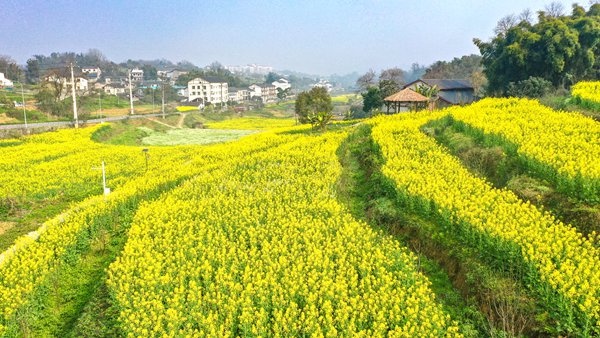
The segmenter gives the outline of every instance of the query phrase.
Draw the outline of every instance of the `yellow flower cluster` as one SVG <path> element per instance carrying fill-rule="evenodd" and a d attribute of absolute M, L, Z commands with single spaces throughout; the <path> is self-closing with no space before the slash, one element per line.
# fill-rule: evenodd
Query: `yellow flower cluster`
<path fill-rule="evenodd" d="M 589 107 L 600 111 L 600 80 L 595 82 L 580 82 L 571 87 L 571 94 L 574 99 L 576 103 L 583 104 Z"/>
<path fill-rule="evenodd" d="M 334 152 L 346 134 L 327 133 L 319 136 L 301 136 L 276 148 L 220 163 L 220 170 L 205 172 L 168 193 L 155 202 L 142 206 L 136 214 L 123 253 L 109 269 L 109 287 L 115 296 L 122 328 L 128 336 L 266 336 L 289 337 L 295 336 L 424 337 L 459 336 L 458 329 L 436 302 L 427 279 L 417 271 L 414 256 L 392 239 L 353 219 L 336 200 L 334 186 L 341 169 Z"/>
<path fill-rule="evenodd" d="M 384 174 L 395 182 L 400 195 L 422 212 L 440 215 L 456 227 L 467 227 L 474 235 L 464 239 L 474 241 L 473 245 L 478 245 L 482 238 L 496 239 L 516 246 L 523 260 L 539 274 L 542 284 L 533 287 L 546 296 L 558 292 L 566 301 L 565 307 L 584 314 L 580 327 L 593 327 L 596 333 L 600 333 L 600 253 L 597 243 L 585 238 L 573 228 L 540 211 L 533 206 L 520 200 L 511 191 L 494 189 L 491 185 L 469 173 L 456 158 L 443 149 L 432 139 L 420 132 L 419 128 L 430 121 L 445 116 L 447 111 L 432 113 L 404 114 L 400 116 L 379 118 L 375 120 L 372 135 L 381 148 L 386 163 L 382 169 Z M 450 110 L 454 116 L 478 125 L 488 131 L 496 131 L 494 123 L 509 130 L 511 137 L 524 143 L 533 143 L 537 132 L 542 140 L 539 145 L 546 144 L 546 150 L 559 152 L 544 135 L 551 130 L 543 129 L 544 123 L 538 121 L 538 129 L 534 132 L 530 118 L 524 116 L 512 118 L 501 112 L 495 112 L 490 107 L 491 101 L 465 108 L 465 114 L 458 109 Z M 575 130 L 576 126 L 590 127 L 586 122 L 572 126 L 564 126 L 582 143 L 588 142 L 590 136 L 583 137 L 584 133 Z M 577 119 L 570 115 L 563 116 L 554 116 L 560 121 L 577 123 Z M 492 115 L 486 123 L 479 124 L 476 113 L 483 116 L 487 113 Z M 512 101 L 507 101 L 506 108 L 517 116 L 521 115 L 518 109 L 511 109 Z M 511 257 L 498 257 L 499 260 L 510 263 Z M 556 138 L 561 139 L 567 136 L 557 131 Z M 540 116 L 548 118 L 550 114 L 542 111 Z M 526 107 L 534 103 L 520 102 Z M 544 284 L 551 286 L 550 291 Z M 536 147 L 528 146 L 528 150 Z"/>
<path fill-rule="evenodd" d="M 480 130 L 484 133 L 497 135 L 518 146 L 517 152 L 524 157 L 549 167 L 567 182 L 564 183 L 559 179 L 553 179 L 559 186 L 564 185 L 566 190 L 576 193 L 596 202 L 600 202 L 600 124 L 592 119 L 577 113 L 555 111 L 533 100 L 510 98 L 512 99 L 485 99 L 469 106 L 452 108 L 447 111 L 452 117 Z M 545 178 L 552 179 L 552 173 L 542 167 L 536 168 L 537 164 L 531 163 L 532 169 L 547 173 Z"/>
<path fill-rule="evenodd" d="M 109 215 L 119 206 L 134 200 L 143 200 L 151 193 L 156 193 L 169 186 L 200 172 L 217 168 L 219 161 L 228 158 L 237 158 L 251 152 L 263 150 L 290 139 L 291 136 L 274 138 L 268 132 L 238 141 L 238 147 L 232 149 L 225 144 L 203 147 L 171 147 L 162 152 L 153 152 L 156 148 L 151 149 L 153 159 L 147 173 L 141 173 L 135 168 L 136 174 L 126 179 L 108 196 L 96 195 L 83 200 L 63 213 L 44 223 L 34 234 L 25 236 L 17 240 L 15 245 L 0 255 L 0 337 L 16 310 L 25 304 L 28 297 L 48 273 L 56 261 L 61 259 L 63 255 L 93 223 L 95 219 Z M 87 146 L 91 130 L 67 130 L 55 133 L 49 133 L 29 138 L 22 144 L 0 150 L 2 154 L 9 154 L 14 163 L 14 167 L 10 167 L 10 161 L 5 162 L 2 155 L 3 166 L 14 176 L 35 173 L 44 162 L 52 159 L 69 157 L 69 160 L 83 166 L 89 171 L 89 167 L 97 163 L 98 157 L 85 150 L 77 150 L 83 146 Z M 50 169 L 52 174 L 44 175 L 49 181 L 53 174 L 63 180 L 63 187 L 83 181 L 70 171 L 78 169 L 71 166 L 63 167 L 58 166 Z M 125 159 L 131 150 L 138 154 L 141 148 L 116 147 L 98 144 L 96 150 L 108 154 L 111 161 L 120 158 Z M 42 184 L 42 180 L 33 175 L 29 178 Z M 32 162 L 33 170 L 26 169 L 28 160 Z M 137 162 L 128 162 L 131 167 L 139 164 L 139 160 L 132 160 Z M 127 172 L 127 167 L 123 166 L 122 171 Z M 48 188 L 41 185 L 40 191 Z"/>
<path fill-rule="evenodd" d="M 63 130 L 52 133 L 41 134 L 26 138 L 21 144 L 7 147 L 0 147 L 0 196 L 18 198 L 27 201 L 45 198 L 60 198 L 70 200 L 80 200 L 92 194 L 102 194 L 101 173 L 91 167 L 99 167 L 104 160 L 107 165 L 107 185 L 114 190 L 127 181 L 128 177 L 145 174 L 145 157 L 140 148 L 99 144 L 90 140 L 90 135 L 97 128 L 87 128 L 78 130 Z M 188 156 L 193 153 L 190 148 L 166 149 L 158 147 L 150 149 L 149 169 L 157 169 L 179 156 Z"/>

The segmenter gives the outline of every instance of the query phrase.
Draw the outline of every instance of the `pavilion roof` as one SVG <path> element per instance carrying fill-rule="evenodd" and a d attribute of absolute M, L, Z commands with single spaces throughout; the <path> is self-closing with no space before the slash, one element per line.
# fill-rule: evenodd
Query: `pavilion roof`
<path fill-rule="evenodd" d="M 407 88 L 385 98 L 384 101 L 389 102 L 426 102 L 430 99 L 416 92 L 409 88 Z"/>

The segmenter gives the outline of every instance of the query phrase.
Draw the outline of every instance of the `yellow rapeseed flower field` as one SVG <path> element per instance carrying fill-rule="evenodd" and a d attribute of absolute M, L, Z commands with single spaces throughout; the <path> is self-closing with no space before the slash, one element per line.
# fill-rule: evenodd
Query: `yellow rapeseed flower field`
<path fill-rule="evenodd" d="M 600 81 L 593 82 L 580 82 L 571 87 L 571 94 L 575 102 L 591 109 L 600 110 Z"/>
<path fill-rule="evenodd" d="M 527 264 L 531 265 L 534 275 L 538 275 L 541 283 L 530 286 L 548 300 L 556 298 L 556 310 L 563 309 L 568 314 L 562 319 L 567 321 L 574 320 L 583 331 L 600 333 L 600 251 L 597 243 L 584 237 L 573 228 L 540 211 L 533 206 L 520 200 L 510 191 L 496 189 L 486 182 L 476 177 L 463 167 L 458 159 L 452 156 L 418 129 L 428 122 L 445 116 L 449 111 L 431 113 L 404 114 L 400 116 L 376 118 L 373 122 L 372 138 L 380 145 L 385 161 L 382 172 L 395 182 L 399 194 L 416 210 L 423 213 L 440 215 L 456 227 L 465 227 L 465 231 L 472 234 L 467 239 L 472 241 L 471 245 L 481 247 L 487 240 L 493 246 L 501 242 L 516 245 L 517 252 Z M 476 106 L 449 110 L 453 115 L 470 122 L 478 120 L 468 111 L 464 113 L 460 109 L 474 110 Z M 497 124 L 511 130 L 522 128 L 521 124 L 526 124 L 527 118 L 512 120 L 512 126 L 498 118 Z M 593 169 L 580 161 L 578 170 Z M 510 257 L 499 258 L 505 264 L 515 259 Z M 579 312 L 583 312 L 583 317 L 570 318 Z M 493 102 L 483 102 L 484 106 Z"/>
<path fill-rule="evenodd" d="M 131 336 L 267 336 L 362 336 L 423 337 L 458 336 L 458 328 L 437 304 L 425 278 L 416 271 L 415 257 L 390 238 L 353 219 L 335 199 L 334 186 L 341 169 L 334 153 L 345 133 L 328 133 L 321 136 L 304 136 L 275 148 L 240 159 L 222 162 L 219 170 L 203 173 L 155 202 L 138 209 L 124 252 L 110 268 L 109 286 L 115 294 L 120 313 L 119 318 L 125 333 Z"/>
<path fill-rule="evenodd" d="M 525 99 L 485 99 L 469 106 L 452 108 L 446 111 L 454 118 L 485 133 L 499 136 L 507 142 L 518 146 L 517 151 L 528 163 L 529 168 L 538 172 L 551 181 L 555 182 L 560 190 L 576 195 L 593 202 L 600 202 L 600 124 L 592 119 L 577 113 L 555 111 L 542 105 L 537 101 Z"/>

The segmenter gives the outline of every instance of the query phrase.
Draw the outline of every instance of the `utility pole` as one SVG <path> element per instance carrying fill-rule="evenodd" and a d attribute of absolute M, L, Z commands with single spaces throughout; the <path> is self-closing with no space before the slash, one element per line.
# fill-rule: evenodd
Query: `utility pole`
<path fill-rule="evenodd" d="M 28 129 L 27 118 L 25 104 L 24 95 L 23 84 L 21 81 L 21 88 L 22 98 L 22 102 L 24 118 L 25 129 Z"/>
<path fill-rule="evenodd" d="M 162 95 L 162 118 L 165 119 L 165 110 L 164 103 L 165 98 L 164 93 L 164 77 L 162 80 L 161 78 Z"/>
<path fill-rule="evenodd" d="M 130 102 L 130 114 L 133 115 L 134 113 L 133 103 L 132 86 L 131 71 L 129 68 L 129 84 Z"/>
<path fill-rule="evenodd" d="M 101 101 L 102 97 L 102 91 L 99 91 L 99 99 L 100 115 L 100 119 L 102 119 L 102 99 Z"/>
<path fill-rule="evenodd" d="M 92 166 L 92 170 L 100 170 L 102 171 L 103 189 L 103 194 L 106 196 L 110 194 L 110 188 L 107 188 L 106 185 L 106 176 L 105 167 L 105 163 L 103 160 L 101 168 L 93 167 Z"/>
<path fill-rule="evenodd" d="M 73 104 L 73 109 L 75 125 L 75 128 L 78 128 L 78 122 L 77 107 L 76 96 L 75 83 L 73 67 L 73 63 L 71 61 L 70 65 L 71 77 L 72 90 Z"/>
<path fill-rule="evenodd" d="M 155 112 L 155 90 L 153 86 L 152 89 L 152 106 L 153 106 L 152 110 L 152 114 L 156 113 Z"/>

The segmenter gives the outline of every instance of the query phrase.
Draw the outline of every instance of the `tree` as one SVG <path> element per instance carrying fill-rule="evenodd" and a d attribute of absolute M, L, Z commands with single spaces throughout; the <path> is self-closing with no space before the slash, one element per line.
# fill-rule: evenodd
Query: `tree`
<path fill-rule="evenodd" d="M 360 76 L 356 82 L 356 86 L 360 92 L 366 91 L 369 87 L 377 85 L 376 84 L 375 80 L 376 78 L 376 74 L 371 68 L 368 72 L 361 76 Z"/>
<path fill-rule="evenodd" d="M 315 125 L 315 123 L 323 128 L 332 117 L 333 105 L 331 101 L 331 97 L 325 88 L 319 87 L 315 87 L 307 92 L 301 92 L 298 96 L 295 103 L 295 112 L 298 117 L 299 122 L 304 124 L 309 123 Z"/>
<path fill-rule="evenodd" d="M 483 70 L 482 61 L 482 57 L 478 55 L 473 54 L 471 55 L 466 55 L 459 58 L 455 58 L 449 62 L 445 61 L 437 61 L 427 68 L 423 78 L 428 79 L 438 79 L 453 78 L 466 79 L 471 77 L 474 72 Z"/>
<path fill-rule="evenodd" d="M 0 55 L 0 72 L 4 73 L 5 77 L 14 81 L 18 81 L 21 76 L 21 70 L 17 64 L 15 60 L 8 56 Z"/>
<path fill-rule="evenodd" d="M 289 96 L 291 92 L 291 88 L 287 88 L 284 90 L 280 88 L 277 88 L 277 98 L 281 101 L 282 101 Z"/>
<path fill-rule="evenodd" d="M 373 109 L 378 109 L 384 104 L 383 98 L 381 94 L 381 90 L 377 87 L 369 87 L 366 92 L 361 94 L 363 98 L 363 110 L 369 114 Z"/>
<path fill-rule="evenodd" d="M 518 20 L 522 22 L 526 22 L 530 24 L 532 24 L 534 19 L 533 14 L 533 12 L 528 8 L 521 12 L 518 17 Z"/>
<path fill-rule="evenodd" d="M 144 72 L 144 80 L 156 80 L 157 78 L 157 71 L 156 67 L 146 64 L 144 64 L 141 68 Z"/>
<path fill-rule="evenodd" d="M 539 98 L 545 95 L 549 92 L 552 87 L 552 83 L 542 78 L 536 77 L 531 77 L 527 79 L 516 83 L 512 82 L 508 85 L 507 95 L 514 97 L 520 97 Z"/>
<path fill-rule="evenodd" d="M 391 95 L 392 95 L 400 90 L 400 85 L 396 82 L 393 80 L 390 79 L 386 80 L 380 80 L 379 84 L 379 88 L 380 92 L 379 94 L 381 99 L 383 103 L 385 103 L 387 108 L 389 108 L 389 104 L 383 100 L 387 97 Z"/>
<path fill-rule="evenodd" d="M 269 72 L 266 77 L 265 82 L 266 83 L 271 84 L 271 83 L 276 81 L 282 77 L 278 74 L 273 72 Z"/>
<path fill-rule="evenodd" d="M 38 83 L 41 75 L 41 74 L 39 61 L 35 58 L 31 58 L 27 60 L 26 77 L 28 83 L 33 84 Z"/>
<path fill-rule="evenodd" d="M 547 6 L 546 11 L 539 12 L 538 22 L 534 24 L 523 20 L 510 28 L 504 33 L 498 34 L 489 42 L 484 42 L 478 39 L 473 40 L 479 49 L 483 58 L 484 72 L 488 80 L 487 90 L 492 94 L 499 95 L 506 95 L 510 83 L 516 84 L 532 77 L 538 77 L 550 81 L 554 87 L 567 87 L 576 82 L 587 79 L 596 79 L 600 74 L 600 50 L 598 42 L 600 38 L 600 5 L 592 5 L 587 12 L 581 7 L 574 4 L 572 15 L 565 15 L 561 5 L 557 3 Z"/>
<path fill-rule="evenodd" d="M 397 86 L 397 87 L 401 87 L 405 83 L 404 79 L 405 73 L 402 69 L 395 67 L 394 68 L 390 68 L 385 70 L 382 70 L 379 77 L 380 87 L 382 81 L 390 81 L 394 82 Z"/>
<path fill-rule="evenodd" d="M 550 17 L 557 18 L 564 15 L 564 6 L 559 2 L 554 1 L 545 7 L 545 14 Z"/>
<path fill-rule="evenodd" d="M 405 80 L 408 84 L 409 83 L 421 78 L 425 73 L 426 71 L 426 67 L 417 63 L 413 63 L 409 71 L 405 73 Z"/>
<path fill-rule="evenodd" d="M 507 32 L 517 24 L 517 18 L 513 15 L 512 14 L 504 17 L 499 20 L 494 31 L 495 34 L 500 35 L 506 35 Z"/>
<path fill-rule="evenodd" d="M 72 100 L 65 100 L 61 101 L 62 92 L 63 88 L 59 82 L 43 82 L 38 92 L 35 96 L 35 98 L 38 103 L 37 105 L 40 110 L 48 114 L 56 116 L 67 116 L 69 109 L 68 109 L 71 105 Z"/>

